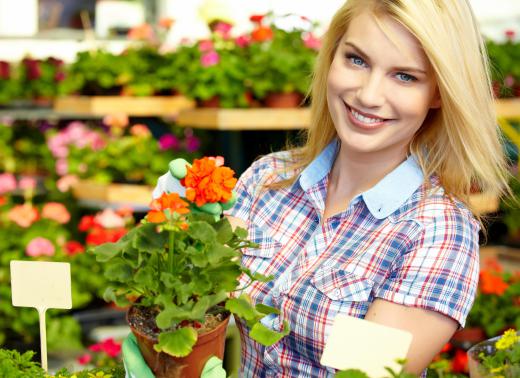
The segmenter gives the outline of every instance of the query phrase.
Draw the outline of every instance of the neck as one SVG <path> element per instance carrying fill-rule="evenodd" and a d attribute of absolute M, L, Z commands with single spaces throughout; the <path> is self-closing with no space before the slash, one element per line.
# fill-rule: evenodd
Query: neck
<path fill-rule="evenodd" d="M 406 159 L 406 150 L 399 154 L 395 154 L 391 155 L 368 153 L 367 154 L 350 151 L 344 148 L 340 147 L 329 178 L 329 189 L 337 193 L 342 193 L 343 197 L 351 198 L 370 189 Z"/>

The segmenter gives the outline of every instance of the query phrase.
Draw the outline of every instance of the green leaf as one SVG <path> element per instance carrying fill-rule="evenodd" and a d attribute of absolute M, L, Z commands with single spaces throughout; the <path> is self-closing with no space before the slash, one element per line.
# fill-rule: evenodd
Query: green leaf
<path fill-rule="evenodd" d="M 104 275 L 108 280 L 112 281 L 121 282 L 123 283 L 128 282 L 132 279 L 133 273 L 131 266 L 127 262 L 121 258 L 117 258 L 112 260 L 106 269 Z"/>
<path fill-rule="evenodd" d="M 236 227 L 234 231 L 235 234 L 238 238 L 242 239 L 246 239 L 248 236 L 248 231 L 245 229 L 241 227 Z"/>
<path fill-rule="evenodd" d="M 166 329 L 171 327 L 177 323 L 184 319 L 189 319 L 192 313 L 192 312 L 178 306 L 172 303 L 169 303 L 164 306 L 165 307 L 156 317 L 156 323 L 158 327 L 162 329 Z"/>
<path fill-rule="evenodd" d="M 134 276 L 134 280 L 140 287 L 144 287 L 148 291 L 155 291 L 159 289 L 159 283 L 157 279 L 157 272 L 154 268 L 150 266 L 146 266 L 146 267 L 139 269 Z"/>
<path fill-rule="evenodd" d="M 218 222 L 215 226 L 217 233 L 217 241 L 222 244 L 226 244 L 227 243 L 233 238 L 233 233 L 232 228 L 227 218 L 224 218 Z"/>
<path fill-rule="evenodd" d="M 275 314 L 280 314 L 280 311 L 276 308 L 260 303 L 256 305 L 255 308 L 258 312 L 264 315 Z"/>
<path fill-rule="evenodd" d="M 349 370 L 339 371 L 335 374 L 335 378 L 370 378 L 367 374 L 362 371 L 358 369 L 347 369 Z"/>
<path fill-rule="evenodd" d="M 196 342 L 198 337 L 197 332 L 193 327 L 184 327 L 173 331 L 159 334 L 159 342 L 153 346 L 157 352 L 163 352 L 175 357 L 184 357 L 191 353 L 192 349 Z"/>
<path fill-rule="evenodd" d="M 250 299 L 246 294 L 242 294 L 239 298 L 232 298 L 227 300 L 226 303 L 225 308 L 229 311 L 235 314 L 241 318 L 247 321 L 255 320 L 257 317 L 257 313 L 251 303 Z"/>
<path fill-rule="evenodd" d="M 204 251 L 191 246 L 190 246 L 186 248 L 185 253 L 189 256 L 192 263 L 195 267 L 203 268 L 207 266 L 208 264 L 208 259 Z"/>
<path fill-rule="evenodd" d="M 123 248 L 125 246 L 120 243 L 105 243 L 101 245 L 96 247 L 91 251 L 95 254 L 97 262 L 106 262 L 118 255 Z"/>
<path fill-rule="evenodd" d="M 134 247 L 141 251 L 163 251 L 166 244 L 168 240 L 168 232 L 159 232 L 155 231 L 157 225 L 153 223 L 148 223 L 140 225 L 136 229 L 136 235 L 133 242 Z"/>
<path fill-rule="evenodd" d="M 217 233 L 210 225 L 205 222 L 197 221 L 193 221 L 190 226 L 187 232 L 189 236 L 196 240 L 198 240 L 205 244 L 209 244 L 215 242 Z"/>
<path fill-rule="evenodd" d="M 214 265 L 225 259 L 227 259 L 239 256 L 238 252 L 227 246 L 217 243 L 216 243 L 210 247 L 206 253 L 208 260 L 211 265 Z"/>
<path fill-rule="evenodd" d="M 251 338 L 265 346 L 271 346 L 277 342 L 283 337 L 289 334 L 290 330 L 287 322 L 284 320 L 284 328 L 282 332 L 277 332 L 270 329 L 265 326 L 261 323 L 256 323 L 252 328 L 249 334 Z"/>

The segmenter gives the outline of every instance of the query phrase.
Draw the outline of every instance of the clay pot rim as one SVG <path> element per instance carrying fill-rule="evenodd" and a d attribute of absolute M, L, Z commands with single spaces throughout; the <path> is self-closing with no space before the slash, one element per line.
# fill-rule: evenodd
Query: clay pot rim
<path fill-rule="evenodd" d="M 213 334 L 219 332 L 223 328 L 227 327 L 231 315 L 230 311 L 225 314 L 227 315 L 216 327 L 209 331 L 201 333 L 198 333 L 197 341 L 195 345 L 199 345 L 204 344 L 211 339 Z M 129 319 L 130 312 L 136 307 L 133 303 L 128 309 L 126 313 L 125 319 L 132 332 L 138 335 L 143 338 L 151 340 L 155 343 L 158 342 L 158 338 L 149 335 L 144 333 L 130 324 Z"/>

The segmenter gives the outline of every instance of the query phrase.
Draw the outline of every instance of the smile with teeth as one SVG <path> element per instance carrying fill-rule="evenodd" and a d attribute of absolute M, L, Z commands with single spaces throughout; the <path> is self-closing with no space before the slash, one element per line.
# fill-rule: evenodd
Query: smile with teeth
<path fill-rule="evenodd" d="M 381 118 L 374 118 L 365 116 L 359 113 L 355 110 L 351 108 L 350 109 L 350 110 L 353 116 L 359 121 L 367 124 L 380 123 L 386 120 L 383 119 Z"/>

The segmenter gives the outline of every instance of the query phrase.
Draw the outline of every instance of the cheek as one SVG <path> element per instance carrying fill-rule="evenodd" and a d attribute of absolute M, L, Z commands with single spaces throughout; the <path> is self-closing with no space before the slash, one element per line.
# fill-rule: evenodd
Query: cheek
<path fill-rule="evenodd" d="M 417 118 L 422 120 L 427 114 L 429 110 L 431 101 L 431 97 L 430 93 L 420 88 L 408 88 L 408 90 L 392 90 L 392 96 L 389 97 L 396 108 L 397 107 L 400 111 L 400 115 L 403 117 Z"/>

